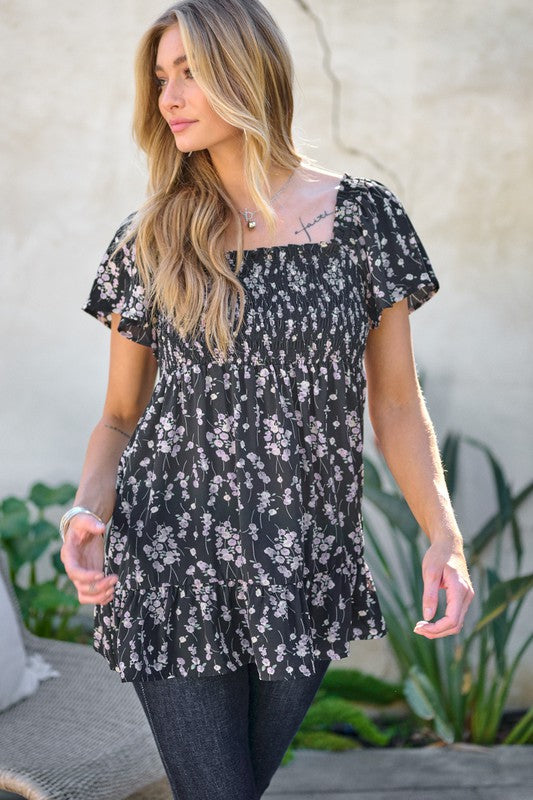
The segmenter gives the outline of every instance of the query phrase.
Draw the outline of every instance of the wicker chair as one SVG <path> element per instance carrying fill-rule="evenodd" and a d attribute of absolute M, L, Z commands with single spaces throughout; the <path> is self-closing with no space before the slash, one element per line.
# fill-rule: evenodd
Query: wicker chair
<path fill-rule="evenodd" d="M 32 800 L 122 800 L 138 790 L 166 776 L 148 723 L 134 689 L 129 683 L 122 683 L 116 673 L 110 670 L 104 659 L 89 646 L 37 637 L 26 629 L 9 575 L 6 556 L 0 549 L 0 567 L 17 614 L 27 652 L 38 652 L 61 673 L 60 677 L 52 677 L 42 682 L 36 693 L 0 713 L 0 788 Z"/>

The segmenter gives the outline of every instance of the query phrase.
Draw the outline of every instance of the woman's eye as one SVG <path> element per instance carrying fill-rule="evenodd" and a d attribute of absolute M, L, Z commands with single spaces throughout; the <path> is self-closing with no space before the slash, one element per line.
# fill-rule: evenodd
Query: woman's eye
<path fill-rule="evenodd" d="M 164 87 L 167 83 L 167 79 L 161 78 L 156 76 L 155 81 L 157 88 L 160 89 Z M 185 68 L 184 72 L 186 79 L 195 79 L 191 71 L 189 68 Z"/>

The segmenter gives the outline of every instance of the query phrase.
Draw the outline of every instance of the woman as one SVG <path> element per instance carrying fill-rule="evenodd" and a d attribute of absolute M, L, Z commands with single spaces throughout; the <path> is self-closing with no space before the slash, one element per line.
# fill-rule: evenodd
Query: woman
<path fill-rule="evenodd" d="M 74 507 L 62 520 L 62 560 L 82 603 L 95 603 L 94 647 L 125 682 L 132 681 L 151 726 L 176 798 L 261 798 L 314 697 L 330 661 L 347 657 L 350 641 L 382 637 L 387 631 L 364 553 L 361 518 L 363 409 L 367 387 L 371 422 L 389 466 L 430 543 L 423 560 L 423 618 L 414 631 L 431 639 L 459 632 L 473 594 L 463 553 L 462 540 L 446 489 L 435 437 L 416 376 L 408 316 L 440 288 L 428 257 L 398 198 L 379 181 L 334 174 L 305 165 L 292 144 L 292 63 L 282 34 L 259 0 L 183 0 L 164 13 L 145 34 L 137 54 L 134 134 L 148 158 L 150 180 L 147 203 L 119 227 L 100 265 L 85 310 L 111 328 L 109 383 L 102 417 L 91 435 Z M 435 621 L 439 588 L 446 589 L 447 613 Z"/>

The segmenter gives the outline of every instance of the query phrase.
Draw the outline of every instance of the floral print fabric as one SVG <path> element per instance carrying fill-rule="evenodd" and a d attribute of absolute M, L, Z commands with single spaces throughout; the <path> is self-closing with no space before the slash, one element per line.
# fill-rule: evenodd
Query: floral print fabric
<path fill-rule="evenodd" d="M 440 287 L 423 246 L 398 198 L 381 182 L 344 174 L 338 185 L 333 237 L 330 241 L 247 250 L 239 276 L 246 293 L 245 318 L 227 362 L 212 357 L 202 339 L 184 341 L 161 314 L 152 326 L 135 262 L 134 242 L 111 255 L 129 219 L 119 228 L 101 262 L 84 310 L 109 326 L 112 312 L 121 313 L 120 330 L 123 335 L 154 350 L 160 368 L 152 396 L 121 458 L 116 476 L 117 499 L 106 538 L 104 572 L 119 574 L 112 602 L 94 607 L 94 647 L 124 681 L 224 674 L 254 660 L 262 680 L 287 680 L 314 674 L 316 659 L 341 659 L 349 655 L 349 641 L 382 637 L 387 633 L 371 573 L 365 560 L 361 508 L 363 481 L 363 416 L 366 388 L 363 358 L 369 328 L 379 326 L 382 310 L 407 296 L 410 312 L 425 303 Z M 235 269 L 235 251 L 229 251 L 227 261 Z"/>

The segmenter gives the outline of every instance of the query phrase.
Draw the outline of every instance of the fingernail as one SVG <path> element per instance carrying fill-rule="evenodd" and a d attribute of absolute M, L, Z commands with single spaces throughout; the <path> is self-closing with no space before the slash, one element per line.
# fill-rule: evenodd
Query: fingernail
<path fill-rule="evenodd" d="M 432 609 L 429 607 L 425 607 L 424 610 L 424 617 L 431 618 L 432 614 Z"/>

